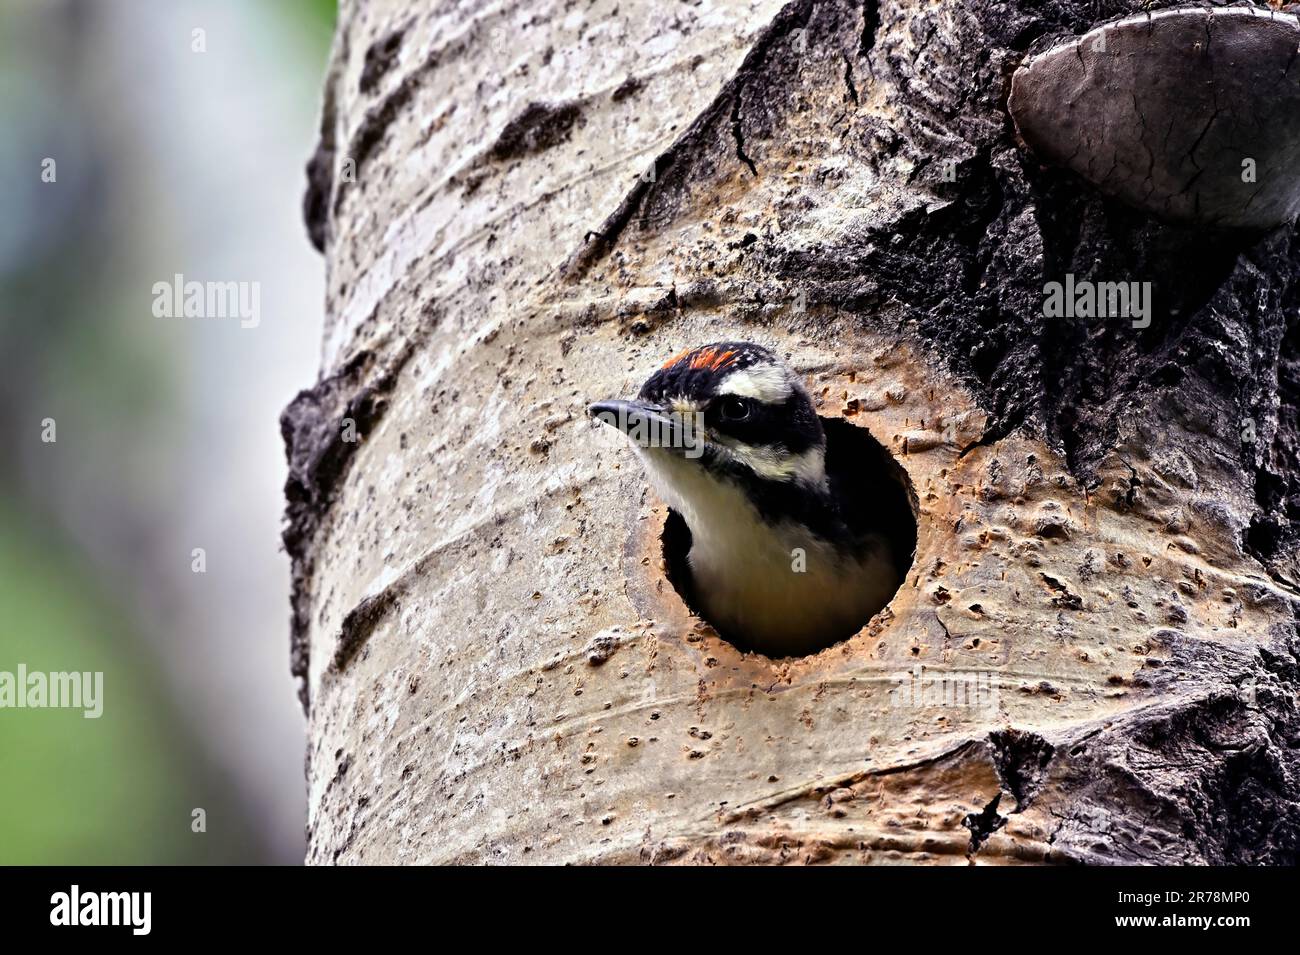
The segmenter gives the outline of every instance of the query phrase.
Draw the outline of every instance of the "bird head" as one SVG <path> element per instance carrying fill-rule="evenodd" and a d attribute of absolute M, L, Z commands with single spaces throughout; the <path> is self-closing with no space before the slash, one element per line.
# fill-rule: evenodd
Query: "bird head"
<path fill-rule="evenodd" d="M 693 609 L 735 645 L 778 656 L 810 652 L 852 635 L 894 595 L 915 545 L 915 525 L 902 481 L 893 475 L 890 456 L 864 432 L 852 439 L 835 423 L 828 457 L 827 432 L 797 374 L 770 351 L 753 343 L 724 341 L 676 354 L 646 381 L 635 400 L 609 400 L 590 405 L 590 414 L 630 438 L 659 497 L 686 523 L 686 565 L 673 582 Z"/>
<path fill-rule="evenodd" d="M 825 486 L 825 434 L 811 401 L 798 376 L 770 350 L 749 342 L 721 342 L 683 351 L 672 357 L 646 381 L 635 400 L 607 400 L 590 405 L 589 414 L 629 437 L 672 504 L 692 495 L 692 487 L 701 488 L 699 481 L 776 484 L 821 491 Z"/>

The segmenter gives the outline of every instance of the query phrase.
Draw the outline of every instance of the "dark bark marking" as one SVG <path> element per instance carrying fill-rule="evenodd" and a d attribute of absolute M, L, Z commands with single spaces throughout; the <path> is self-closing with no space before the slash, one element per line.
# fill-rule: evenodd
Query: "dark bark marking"
<path fill-rule="evenodd" d="M 999 814 L 997 810 L 1002 795 L 999 791 L 980 813 L 969 813 L 963 818 L 962 825 L 970 831 L 970 845 L 967 856 L 972 856 L 978 852 L 982 844 L 994 833 L 1006 824 L 1007 818 Z"/>
<path fill-rule="evenodd" d="M 389 366 L 380 369 L 375 354 L 367 350 L 360 351 L 337 373 L 298 393 L 281 415 L 280 423 L 289 471 L 285 486 L 286 524 L 282 533 L 283 545 L 291 560 L 291 673 L 299 679 L 299 697 L 305 711 L 309 704 L 307 677 L 309 658 L 309 588 L 314 565 L 313 547 L 315 536 L 362 440 L 372 431 L 387 409 L 387 398 L 413 349 L 408 345 Z M 344 418 L 353 420 L 357 441 L 344 441 Z"/>
<path fill-rule="evenodd" d="M 367 110 L 350 141 L 347 158 L 353 159 L 358 180 L 363 168 L 377 148 L 385 139 L 390 128 L 398 118 L 408 113 L 408 108 L 421 82 L 421 72 L 413 72 L 405 76 L 395 89 Z M 336 211 L 346 190 L 340 189 L 335 204 Z"/>
<path fill-rule="evenodd" d="M 339 636 L 330 666 L 334 672 L 341 672 L 360 650 L 372 634 L 378 623 L 397 605 L 397 590 L 390 587 L 377 594 L 366 597 L 346 615 L 341 625 Z"/>
<path fill-rule="evenodd" d="M 844 80 L 850 98 L 855 107 L 859 105 L 859 96 L 853 78 L 853 72 L 852 63 L 847 54 L 843 54 L 845 69 Z"/>
<path fill-rule="evenodd" d="M 445 47 L 435 48 L 423 61 L 404 76 L 395 88 L 367 110 L 348 144 L 346 157 L 353 160 L 356 179 L 340 183 L 330 207 L 336 214 L 349 188 L 360 180 L 363 168 L 386 138 L 393 124 L 402 118 L 414 114 L 411 104 L 424 83 L 425 77 L 447 60 L 464 55 L 473 34 L 457 39 Z"/>
<path fill-rule="evenodd" d="M 562 143 L 570 137 L 573 126 L 581 114 L 581 107 L 575 101 L 556 104 L 533 102 L 507 123 L 488 153 L 490 159 L 496 161 L 508 161 L 546 150 Z"/>
<path fill-rule="evenodd" d="M 744 145 L 744 136 L 740 112 L 741 108 L 741 99 L 738 94 L 733 100 L 731 116 L 731 130 L 735 145 L 736 156 L 748 167 L 752 175 L 757 176 L 757 171 L 754 162 L 745 152 Z"/>
<path fill-rule="evenodd" d="M 634 76 L 628 76 L 611 94 L 611 100 L 614 102 L 620 102 L 634 95 L 644 87 L 644 82 L 641 78 Z"/>
<path fill-rule="evenodd" d="M 859 56 L 866 56 L 874 47 L 876 40 L 876 35 L 880 25 L 879 0 L 864 0 L 863 7 L 863 25 L 858 47 Z"/>
<path fill-rule="evenodd" d="M 318 252 L 324 253 L 330 229 L 334 168 L 336 145 L 337 101 L 334 82 L 330 79 L 325 84 L 324 99 L 319 127 L 319 138 L 315 149 L 306 166 L 307 187 L 303 196 L 302 211 L 309 239 Z"/>
<path fill-rule="evenodd" d="M 366 51 L 357 87 L 362 94 L 369 94 L 376 88 L 379 82 L 391 69 L 395 63 L 406 32 L 406 27 L 404 26 L 373 42 Z"/>
<path fill-rule="evenodd" d="M 1044 771 L 1056 752 L 1055 747 L 1037 733 L 1013 729 L 994 731 L 989 736 L 989 743 L 993 750 L 994 762 L 1003 785 L 1016 799 L 1016 806 L 1011 813 L 1021 813 L 1030 805 L 1040 788 Z"/>

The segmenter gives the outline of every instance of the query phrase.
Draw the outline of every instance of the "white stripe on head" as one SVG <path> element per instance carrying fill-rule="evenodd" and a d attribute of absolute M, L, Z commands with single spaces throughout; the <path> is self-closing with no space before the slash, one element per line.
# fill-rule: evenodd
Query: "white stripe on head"
<path fill-rule="evenodd" d="M 824 486 L 827 478 L 825 468 L 825 452 L 823 447 L 815 445 L 798 454 L 791 454 L 772 446 L 750 446 L 722 436 L 715 440 L 735 459 L 742 463 L 762 479 L 783 481 L 796 480 L 812 486 Z"/>
<path fill-rule="evenodd" d="M 717 395 L 732 395 L 753 398 L 765 404 L 779 404 L 785 401 L 794 390 L 794 384 L 785 370 L 779 365 L 772 363 L 765 363 L 751 366 L 731 373 L 721 380 L 717 387 Z"/>

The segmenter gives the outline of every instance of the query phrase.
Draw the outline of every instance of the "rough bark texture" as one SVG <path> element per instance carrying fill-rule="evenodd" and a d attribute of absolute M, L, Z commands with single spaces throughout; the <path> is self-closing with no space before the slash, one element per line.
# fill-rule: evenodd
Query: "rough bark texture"
<path fill-rule="evenodd" d="M 1297 527 L 1300 520 L 1300 259 L 1295 228 L 1244 235 L 1168 225 L 1102 197 L 1071 173 L 1042 167 L 1017 139 L 1005 105 L 1012 73 L 1028 54 L 1141 8 L 1134 2 L 995 0 L 705 0 L 693 5 L 621 0 L 343 5 L 305 209 L 330 267 L 322 379 L 284 412 L 291 471 L 286 545 L 294 561 L 293 659 L 309 714 L 310 862 L 1295 862 L 1300 852 L 1300 716 L 1297 712 Z M 762 341 L 803 371 L 822 412 L 866 428 L 898 457 L 917 493 L 918 552 L 895 601 L 853 639 L 805 659 L 741 655 L 691 615 L 664 574 L 664 513 L 622 441 L 583 419 L 587 400 L 631 393 L 662 359 L 684 347 L 726 338 Z M 1043 283 L 1064 277 L 1153 282 L 1152 323 L 1044 318 Z M 991 675 L 994 706 L 899 705 L 899 676 L 916 667 Z"/>

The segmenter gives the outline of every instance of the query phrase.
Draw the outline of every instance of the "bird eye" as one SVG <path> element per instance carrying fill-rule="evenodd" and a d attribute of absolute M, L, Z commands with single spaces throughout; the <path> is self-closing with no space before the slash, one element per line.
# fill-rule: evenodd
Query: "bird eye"
<path fill-rule="evenodd" d="M 725 397 L 720 406 L 720 414 L 723 419 L 729 421 L 742 421 L 749 417 L 752 409 L 750 402 L 742 398 L 734 397 Z"/>

